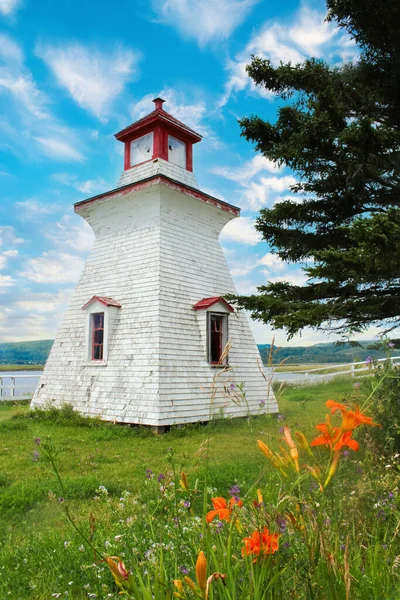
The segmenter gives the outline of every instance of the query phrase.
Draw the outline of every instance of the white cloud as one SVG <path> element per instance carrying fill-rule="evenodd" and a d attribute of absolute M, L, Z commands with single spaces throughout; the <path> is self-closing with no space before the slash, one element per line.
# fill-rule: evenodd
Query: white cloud
<path fill-rule="evenodd" d="M 90 194 L 101 191 L 104 191 L 106 184 L 105 180 L 100 177 L 96 179 L 80 181 L 76 176 L 66 173 L 57 173 L 52 176 L 54 180 L 62 184 L 73 188 L 81 192 L 86 194 Z"/>
<path fill-rule="evenodd" d="M 282 192 L 287 189 L 292 185 L 296 184 L 297 182 L 296 178 L 290 175 L 280 177 L 261 177 L 259 181 L 250 183 L 247 187 L 244 195 L 247 205 L 254 211 L 258 210 L 268 205 L 271 195 L 271 193 Z"/>
<path fill-rule="evenodd" d="M 259 153 L 250 160 L 246 162 L 240 167 L 215 167 L 211 169 L 211 172 L 220 176 L 226 179 L 240 183 L 242 185 L 247 185 L 251 179 L 262 171 L 275 172 L 282 170 L 283 169 Z"/>
<path fill-rule="evenodd" d="M 14 203 L 18 210 L 18 218 L 22 221 L 26 221 L 33 222 L 40 221 L 44 216 L 55 213 L 59 209 L 57 205 L 53 204 L 48 204 L 42 203 L 37 200 L 33 199 Z"/>
<path fill-rule="evenodd" d="M 223 229 L 220 235 L 220 242 L 235 242 L 252 246 L 258 244 L 261 240 L 261 234 L 254 228 L 254 220 L 249 217 L 239 217 L 229 222 Z"/>
<path fill-rule="evenodd" d="M 11 276 L 7 275 L 0 275 L 0 291 L 1 293 L 2 289 L 14 286 L 16 282 Z"/>
<path fill-rule="evenodd" d="M 326 22 L 326 11 L 313 9 L 305 1 L 289 23 L 270 21 L 265 22 L 258 31 L 254 33 L 245 48 L 234 59 L 227 62 L 226 69 L 229 73 L 224 92 L 217 104 L 218 109 L 224 106 L 233 94 L 248 89 L 267 98 L 274 98 L 273 94 L 264 88 L 255 86 L 253 81 L 248 77 L 245 68 L 250 62 L 252 55 L 271 60 L 274 65 L 279 65 L 280 61 L 298 63 L 311 56 L 324 59 L 333 64 L 354 59 L 356 55 L 355 45 L 346 32 L 340 29 L 332 22 Z"/>
<path fill-rule="evenodd" d="M 44 60 L 55 76 L 59 84 L 67 89 L 72 98 L 82 107 L 88 110 L 101 119 L 105 119 L 109 112 L 112 101 L 121 93 L 126 83 L 136 77 L 139 55 L 131 50 L 120 48 L 102 52 L 96 49 L 83 46 L 79 44 L 71 44 L 65 47 L 59 47 L 39 45 L 37 49 L 38 55 Z"/>
<path fill-rule="evenodd" d="M 11 62 L 18 63 L 23 63 L 23 53 L 21 49 L 17 43 L 13 39 L 8 36 L 4 34 L 0 34 L 0 57 L 6 64 Z M 1 0 L 0 1 L 0 8 L 1 6 Z"/>
<path fill-rule="evenodd" d="M 55 246 L 64 249 L 72 250 L 81 253 L 85 253 L 89 251 L 93 245 L 94 235 L 92 230 L 87 222 L 76 216 L 64 215 L 59 222 L 47 225 L 47 229 L 45 236 L 52 241 Z"/>
<path fill-rule="evenodd" d="M 24 243 L 24 239 L 17 236 L 15 229 L 11 226 L 0 226 L 0 246 L 7 245 L 7 246 Z"/>
<path fill-rule="evenodd" d="M 201 47 L 211 40 L 226 39 L 246 18 L 253 7 L 259 0 L 153 0 L 153 9 L 158 21 L 173 26 L 185 37 L 195 39 Z"/>
<path fill-rule="evenodd" d="M 26 265 L 26 270 L 20 273 L 20 275 L 31 281 L 44 284 L 61 283 L 67 283 L 76 282 L 84 266 L 84 261 L 75 255 L 65 252 L 60 252 L 50 251 L 44 253 L 39 257 L 27 260 Z"/>
<path fill-rule="evenodd" d="M 40 145 L 43 153 L 51 158 L 55 158 L 68 161 L 81 161 L 85 158 L 79 150 L 63 140 L 51 137 L 36 137 L 34 138 Z"/>
<path fill-rule="evenodd" d="M 272 271 L 281 271 L 287 267 L 287 263 L 284 261 L 277 255 L 271 253 L 267 253 L 259 260 L 257 264 L 266 267 L 265 271 L 269 272 Z"/>
<path fill-rule="evenodd" d="M 83 142 L 78 142 L 77 137 L 73 130 L 59 123 L 49 109 L 50 103 L 49 99 L 38 87 L 30 71 L 24 66 L 22 50 L 14 40 L 8 36 L 0 35 L 0 94 L 11 96 L 7 118 L 0 121 L 0 129 L 3 133 L 0 137 L 0 144 L 20 156 L 21 160 L 37 160 L 38 152 L 53 159 L 70 160 L 74 161 L 84 159 L 81 150 Z"/>
<path fill-rule="evenodd" d="M 16 301 L 15 306 L 23 311 L 37 314 L 54 313 L 54 314 L 61 309 L 59 308 L 66 304 L 73 289 L 68 289 L 52 293 L 30 293 L 26 299 Z"/>
<path fill-rule="evenodd" d="M 9 257 L 10 258 L 14 258 L 18 255 L 18 251 L 14 249 L 10 250 L 8 250 L 1 253 L 0 256 L 0 270 L 4 269 L 7 265 Z"/>
<path fill-rule="evenodd" d="M 268 205 L 272 194 L 285 191 L 298 182 L 292 175 L 287 175 L 275 177 L 260 177 L 257 181 L 252 181 L 253 178 L 265 171 L 273 173 L 279 173 L 283 170 L 271 161 L 259 154 L 252 159 L 244 163 L 242 167 L 214 167 L 211 172 L 232 181 L 239 183 L 243 188 L 243 197 L 242 204 L 254 211 L 258 210 Z"/>
<path fill-rule="evenodd" d="M 0 13 L 4 15 L 5 16 L 9 16 L 13 14 L 17 9 L 19 6 L 21 2 L 20 0 L 0 0 Z"/>

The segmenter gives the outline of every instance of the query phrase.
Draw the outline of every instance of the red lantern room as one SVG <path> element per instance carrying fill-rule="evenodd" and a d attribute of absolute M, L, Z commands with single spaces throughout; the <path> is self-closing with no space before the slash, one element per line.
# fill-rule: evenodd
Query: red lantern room
<path fill-rule="evenodd" d="M 160 98 L 154 99 L 155 109 L 150 113 L 121 131 L 115 135 L 116 139 L 125 144 L 124 165 L 125 171 L 134 167 L 155 159 L 160 158 L 189 171 L 193 172 L 192 145 L 202 140 L 202 136 L 197 133 L 165 111 L 162 106 L 165 101 Z"/>

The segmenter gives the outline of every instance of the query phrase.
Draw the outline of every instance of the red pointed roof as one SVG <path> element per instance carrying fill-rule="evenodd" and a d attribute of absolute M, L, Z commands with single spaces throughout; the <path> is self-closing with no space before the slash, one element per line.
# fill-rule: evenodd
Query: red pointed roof
<path fill-rule="evenodd" d="M 193 305 L 194 310 L 204 309 L 208 308 L 219 302 L 223 303 L 230 312 L 234 312 L 234 309 L 222 296 L 218 297 L 205 298 Z"/>
<path fill-rule="evenodd" d="M 148 128 L 149 126 L 154 125 L 156 121 L 166 124 L 172 129 L 178 131 L 193 143 L 201 141 L 202 136 L 167 112 L 162 107 L 164 100 L 157 98 L 153 101 L 157 107 L 153 111 L 122 130 L 115 135 L 116 139 L 123 142 L 128 138 L 131 138 L 134 133 Z"/>
<path fill-rule="evenodd" d="M 103 304 L 107 306 L 112 306 L 116 307 L 121 308 L 121 304 L 120 304 L 115 300 L 109 297 L 106 297 L 94 296 L 81 308 L 83 309 L 87 308 L 92 302 L 97 300 L 98 301 Z"/>

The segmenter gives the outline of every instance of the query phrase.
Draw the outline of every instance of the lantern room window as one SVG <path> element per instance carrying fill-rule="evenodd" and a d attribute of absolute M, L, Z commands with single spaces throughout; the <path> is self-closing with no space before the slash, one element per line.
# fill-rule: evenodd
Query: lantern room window
<path fill-rule="evenodd" d="M 98 360 L 102 361 L 104 354 L 104 313 L 94 313 L 91 315 L 92 325 L 92 360 Z"/>
<path fill-rule="evenodd" d="M 179 140 L 174 137 L 169 135 L 168 138 L 168 161 L 182 168 L 186 168 L 186 145 L 184 141 Z"/>
<path fill-rule="evenodd" d="M 227 364 L 227 357 L 223 356 L 225 347 L 228 340 L 228 314 L 216 313 L 208 312 L 208 359 L 210 364 L 224 366 Z"/>

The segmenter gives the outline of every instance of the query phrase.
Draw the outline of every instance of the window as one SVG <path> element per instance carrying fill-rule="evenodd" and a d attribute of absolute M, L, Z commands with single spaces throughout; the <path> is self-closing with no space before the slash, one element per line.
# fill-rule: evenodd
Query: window
<path fill-rule="evenodd" d="M 228 340 L 228 314 L 214 313 L 208 312 L 208 359 L 210 364 L 226 366 L 227 362 L 227 356 L 222 360 L 224 350 Z"/>
<path fill-rule="evenodd" d="M 92 327 L 92 360 L 98 360 L 102 361 L 104 354 L 104 313 L 94 313 L 91 315 Z"/>
<path fill-rule="evenodd" d="M 130 156 L 131 160 L 131 166 L 133 166 L 152 159 L 153 153 L 153 133 L 150 133 L 132 141 L 131 144 Z"/>
<path fill-rule="evenodd" d="M 181 167 L 186 169 L 186 143 L 173 137 L 174 136 L 168 136 L 168 161 Z"/>

